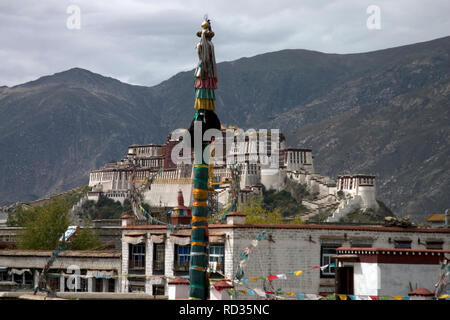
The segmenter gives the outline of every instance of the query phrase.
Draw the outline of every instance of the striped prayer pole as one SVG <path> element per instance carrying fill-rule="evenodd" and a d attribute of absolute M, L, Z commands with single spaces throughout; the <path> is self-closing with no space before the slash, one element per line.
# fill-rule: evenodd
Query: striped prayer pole
<path fill-rule="evenodd" d="M 209 158 L 205 160 L 203 156 L 206 150 L 211 143 L 208 141 L 203 141 L 203 134 L 208 128 L 220 129 L 220 122 L 215 112 L 215 92 L 217 81 L 217 75 L 213 44 L 210 39 L 215 35 L 211 30 L 210 21 L 206 18 L 202 25 L 202 30 L 197 33 L 201 40 L 196 47 L 200 61 L 195 73 L 195 81 L 194 85 L 196 98 L 194 108 L 196 112 L 194 119 L 189 130 L 190 131 L 194 147 L 193 188 L 192 228 L 191 241 L 190 266 L 189 272 L 190 278 L 190 285 L 189 300 L 204 300 L 208 298 L 209 282 L 207 275 L 208 257 L 208 224 L 207 220 L 208 210 L 207 202 L 208 198 Z M 201 144 L 201 151 L 196 148 L 195 144 Z"/>
<path fill-rule="evenodd" d="M 190 292 L 189 299 L 206 299 L 208 295 L 207 292 L 209 285 L 206 272 L 208 255 L 208 229 L 207 217 L 208 179 L 208 166 L 205 164 L 194 164 L 193 194 L 192 225 L 190 264 Z"/>

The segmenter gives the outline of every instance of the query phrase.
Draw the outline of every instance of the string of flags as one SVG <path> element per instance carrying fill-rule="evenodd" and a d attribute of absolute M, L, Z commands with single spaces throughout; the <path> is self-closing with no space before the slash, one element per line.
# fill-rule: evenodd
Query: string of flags
<path fill-rule="evenodd" d="M 239 290 L 233 289 L 228 289 L 226 290 L 229 295 L 235 297 L 240 294 L 245 295 L 254 296 L 258 296 L 263 298 L 284 299 L 309 300 L 409 300 L 410 296 L 380 296 L 360 295 L 338 294 L 332 293 L 328 294 L 324 293 L 320 294 L 303 293 L 275 291 L 266 291 L 261 288 L 255 288 L 246 290 L 240 289 Z M 449 296 L 448 295 L 444 295 L 438 298 L 443 299 Z"/>
<path fill-rule="evenodd" d="M 239 295 L 245 295 L 257 297 L 273 299 L 306 300 L 379 300 L 410 300 L 409 296 L 394 295 L 390 296 L 385 295 L 381 296 L 369 295 L 355 295 L 347 294 L 325 293 L 316 294 L 308 293 L 302 293 L 278 290 L 272 291 L 261 288 L 250 288 L 246 286 L 247 282 L 245 282 L 235 280 L 231 282 L 245 286 L 245 289 L 225 289 L 230 296 L 236 297 Z M 450 294 L 444 294 L 436 298 L 440 300 L 444 299 L 446 300 L 450 300 Z M 247 280 L 271 279 L 275 279 L 269 275 L 268 277 L 260 277 L 250 278 Z M 285 279 L 285 274 L 277 275 L 277 279 Z"/>
<path fill-rule="evenodd" d="M 304 293 L 274 291 L 266 291 L 261 288 L 256 288 L 247 290 L 239 289 L 240 290 L 232 289 L 228 289 L 226 290 L 229 295 L 235 297 L 240 294 L 254 296 L 259 296 L 265 298 L 291 299 L 304 300 L 410 300 L 410 296 L 402 296 L 398 295 L 390 296 L 357 295 L 331 293 L 327 294 L 327 293 L 316 294 Z M 450 300 L 450 294 L 444 294 L 436 298 L 442 300 Z"/>
<path fill-rule="evenodd" d="M 288 276 L 289 275 L 293 275 L 298 276 L 309 270 L 322 270 L 322 271 L 329 267 L 335 267 L 335 263 L 330 263 L 332 264 L 328 264 L 321 266 L 314 266 L 310 268 L 307 268 L 307 270 L 298 270 L 280 274 L 274 274 L 265 276 L 242 278 L 234 282 L 241 284 L 247 284 L 248 281 L 269 280 L 270 281 L 278 279 L 285 280 L 287 280 Z"/>
<path fill-rule="evenodd" d="M 256 236 L 256 239 L 252 240 L 250 244 L 242 251 L 240 257 L 241 259 L 237 268 L 235 278 L 237 283 L 240 283 L 245 285 L 248 281 L 267 280 L 271 281 L 277 279 L 282 279 L 286 280 L 288 275 L 293 275 L 298 276 L 304 272 L 304 270 L 298 270 L 282 274 L 276 274 L 260 277 L 256 277 L 244 278 L 244 268 L 248 262 L 249 256 L 252 252 L 259 244 L 260 241 L 264 240 L 267 236 L 267 232 L 264 228 L 261 233 Z M 335 267 L 334 263 L 321 266 L 315 266 L 311 267 L 311 270 L 317 269 L 324 270 L 329 267 Z"/>
<path fill-rule="evenodd" d="M 268 280 L 270 281 L 278 279 L 283 280 L 288 280 L 288 275 L 293 275 L 298 276 L 310 270 L 324 270 L 329 267 L 335 267 L 335 263 L 333 263 L 321 266 L 315 266 L 301 270 L 294 271 L 286 273 L 255 277 L 242 278 L 230 281 L 236 284 L 244 287 L 246 289 L 228 289 L 226 290 L 229 295 L 235 297 L 239 295 L 239 294 L 265 298 L 280 299 L 314 300 L 410 300 L 409 296 L 394 295 L 392 296 L 356 295 L 346 294 L 326 293 L 316 294 L 292 292 L 288 291 L 283 291 L 280 289 L 271 291 L 263 288 L 249 288 L 248 285 L 249 281 Z M 436 299 L 441 299 L 450 300 L 450 294 L 443 294 Z"/>
<path fill-rule="evenodd" d="M 261 233 L 257 235 L 256 239 L 252 240 L 252 242 L 242 251 L 241 256 L 240 254 L 241 259 L 237 268 L 235 278 L 239 280 L 243 278 L 244 274 L 244 268 L 246 265 L 248 261 L 249 256 L 253 250 L 255 248 L 258 246 L 259 242 L 265 239 L 267 235 L 267 232 L 264 228 Z"/>
<path fill-rule="evenodd" d="M 190 228 L 193 226 L 190 224 L 181 224 L 175 225 L 168 223 L 164 222 L 153 217 L 142 205 L 142 196 L 139 192 L 133 182 L 132 191 L 133 189 L 133 193 L 131 194 L 132 202 L 141 212 L 144 217 L 152 224 L 164 225 L 173 232 L 175 230 L 179 228 Z M 150 188 L 150 186 L 159 174 L 163 173 L 162 167 L 158 172 L 148 179 L 147 180 L 144 185 L 145 188 Z M 130 172 L 131 177 L 133 174 L 133 172 Z"/>
<path fill-rule="evenodd" d="M 389 300 L 409 300 L 410 296 L 403 296 L 399 295 L 389 296 L 359 295 L 328 293 L 315 294 L 309 293 L 303 293 L 284 291 L 279 290 L 273 291 L 264 290 L 263 288 L 247 288 L 245 289 L 226 289 L 225 291 L 231 296 L 236 297 L 239 295 L 246 295 L 256 297 L 277 299 L 316 300 Z M 109 279 L 126 278 L 130 276 L 153 279 L 161 276 L 137 275 L 124 274 L 120 275 L 100 274 L 95 276 L 95 278 L 107 278 Z M 436 299 L 441 299 L 450 300 L 450 294 L 443 294 Z M 180 276 L 188 280 L 189 280 L 189 276 Z M 232 281 L 238 283 L 242 284 L 237 281 Z M 57 274 L 58 278 L 61 274 Z"/>

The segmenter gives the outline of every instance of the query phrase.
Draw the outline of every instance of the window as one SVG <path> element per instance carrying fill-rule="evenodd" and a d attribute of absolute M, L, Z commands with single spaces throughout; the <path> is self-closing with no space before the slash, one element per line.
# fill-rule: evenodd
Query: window
<path fill-rule="evenodd" d="M 366 241 L 356 240 L 355 241 L 351 241 L 351 247 L 358 248 L 370 248 L 372 247 L 372 243 L 370 241 Z"/>
<path fill-rule="evenodd" d="M 185 271 L 189 271 L 190 253 L 190 249 L 191 249 L 190 245 L 175 245 L 175 261 L 174 270 L 176 271 L 180 271 L 184 272 Z"/>
<path fill-rule="evenodd" d="M 155 295 L 163 295 L 165 294 L 165 290 L 164 285 L 153 285 L 152 288 L 152 294 Z"/>
<path fill-rule="evenodd" d="M 163 243 L 155 243 L 153 246 L 153 273 L 158 273 L 163 274 L 164 272 L 165 258 L 165 244 Z"/>
<path fill-rule="evenodd" d="M 394 248 L 407 249 L 411 249 L 411 240 L 395 240 L 394 243 Z"/>
<path fill-rule="evenodd" d="M 224 245 L 222 244 L 213 244 L 209 246 L 209 269 L 211 273 L 216 273 L 223 274 L 224 272 Z"/>
<path fill-rule="evenodd" d="M 0 281 L 8 281 L 10 277 L 8 275 L 8 268 L 6 267 L 0 267 Z"/>
<path fill-rule="evenodd" d="M 334 263 L 334 261 L 331 257 L 336 255 L 336 246 L 332 246 L 334 247 L 322 247 L 321 250 L 321 266 L 329 265 L 330 264 Z M 320 276 L 323 278 L 327 278 L 334 277 L 335 275 L 335 267 L 332 267 L 328 266 L 328 267 L 322 270 L 321 269 Z"/>
<path fill-rule="evenodd" d="M 129 292 L 138 293 L 145 293 L 145 282 L 143 281 L 130 281 L 128 290 Z"/>
<path fill-rule="evenodd" d="M 130 244 L 129 251 L 129 269 L 145 269 L 145 244 L 138 244 L 136 245 Z"/>
<path fill-rule="evenodd" d="M 79 270 L 81 271 L 80 276 L 71 277 L 67 277 L 67 275 L 64 279 L 64 291 L 69 292 L 88 292 L 88 280 L 86 277 L 86 270 Z M 57 284 L 55 281 L 55 287 L 60 288 L 59 278 L 53 278 L 57 280 Z M 101 279 L 96 279 L 95 281 L 101 283 Z M 60 273 L 55 271 L 51 273 Z M 98 291 L 101 292 L 102 290 Z"/>
<path fill-rule="evenodd" d="M 33 275 L 32 272 L 25 272 L 24 275 L 24 284 L 28 286 L 31 286 L 32 287 L 34 283 Z"/>
<path fill-rule="evenodd" d="M 435 241 L 427 241 L 426 244 L 426 249 L 433 249 L 442 250 L 443 248 L 443 241 L 441 240 L 437 240 Z"/>
<path fill-rule="evenodd" d="M 76 289 L 77 292 L 88 292 L 88 283 L 87 278 L 83 277 L 80 277 L 79 280 L 80 285 L 79 288 Z"/>
<path fill-rule="evenodd" d="M 96 292 L 102 292 L 103 290 L 103 286 L 102 279 L 93 279 L 94 284 L 93 285 L 93 291 Z"/>
<path fill-rule="evenodd" d="M 107 279 L 108 283 L 108 292 L 115 292 L 115 280 L 113 279 Z"/>

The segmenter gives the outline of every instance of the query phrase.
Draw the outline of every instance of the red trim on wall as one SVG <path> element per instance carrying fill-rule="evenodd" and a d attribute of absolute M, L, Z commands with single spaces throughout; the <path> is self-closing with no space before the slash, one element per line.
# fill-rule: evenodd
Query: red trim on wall
<path fill-rule="evenodd" d="M 439 233 L 450 234 L 450 228 L 408 228 L 394 227 L 372 226 L 360 226 L 338 225 L 319 225 L 309 224 L 305 225 L 301 224 L 297 225 L 291 224 L 243 224 L 238 225 L 218 224 L 211 224 L 207 227 L 211 229 L 220 228 L 232 228 L 237 229 L 241 228 L 246 229 L 301 229 L 318 230 L 316 229 L 329 230 L 349 230 L 364 231 L 387 232 L 421 233 Z M 134 225 L 130 226 L 122 227 L 122 229 L 163 229 L 167 226 L 159 225 Z"/>
<path fill-rule="evenodd" d="M 358 261 L 362 263 L 378 263 L 401 264 L 440 264 L 443 260 L 446 254 L 450 253 L 450 250 L 428 250 L 424 249 L 420 250 L 416 249 L 401 249 L 379 248 L 349 248 L 341 247 L 337 249 L 338 259 L 339 261 L 339 255 L 358 255 Z"/>

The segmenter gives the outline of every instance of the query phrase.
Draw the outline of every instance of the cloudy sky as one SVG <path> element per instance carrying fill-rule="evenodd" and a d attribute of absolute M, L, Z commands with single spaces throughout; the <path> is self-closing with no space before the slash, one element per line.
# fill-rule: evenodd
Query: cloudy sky
<path fill-rule="evenodd" d="M 155 85 L 180 71 L 193 69 L 198 61 L 193 47 L 198 40 L 195 34 L 200 28 L 203 16 L 207 13 L 212 21 L 212 27 L 216 34 L 214 40 L 217 62 L 231 60 L 284 49 L 306 49 L 332 53 L 348 53 L 365 52 L 435 39 L 450 35 L 450 0 L 369 0 L 215 0 L 70 0 L 0 0 L 0 86 L 5 85 L 11 86 L 75 67 L 80 67 L 133 84 Z M 379 7 L 379 16 L 372 10 L 367 11 L 370 6 Z"/>

